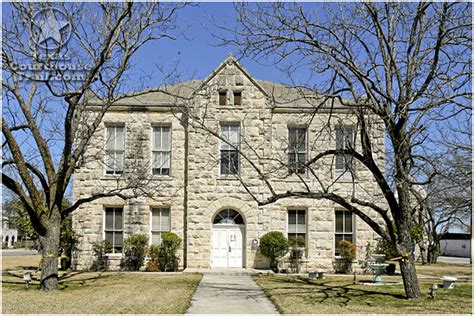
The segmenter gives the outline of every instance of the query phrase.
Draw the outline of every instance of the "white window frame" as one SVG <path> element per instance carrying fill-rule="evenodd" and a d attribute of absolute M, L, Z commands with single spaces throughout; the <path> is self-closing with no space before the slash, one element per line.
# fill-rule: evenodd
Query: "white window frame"
<path fill-rule="evenodd" d="M 293 208 L 288 208 L 286 211 L 286 234 L 287 240 L 289 237 L 289 215 L 290 211 L 304 211 L 305 215 L 304 214 L 305 220 L 305 229 L 304 233 L 305 237 L 305 247 L 307 246 L 308 226 L 308 210 L 307 208 L 303 208 L 291 207 Z M 296 233 L 297 235 L 300 233 Z M 298 223 L 298 221 L 295 222 Z"/>
<path fill-rule="evenodd" d="M 222 146 L 225 144 L 229 146 L 231 146 L 225 142 L 221 139 L 220 138 L 219 147 L 219 171 L 218 171 L 220 176 L 224 177 L 229 176 L 239 175 L 241 170 L 240 148 L 241 140 L 241 128 L 240 123 L 236 122 L 221 122 L 219 125 L 219 135 L 222 137 L 223 126 L 234 126 L 238 127 L 238 146 L 236 146 L 236 149 L 228 150 L 225 151 L 236 151 L 237 155 L 237 172 L 235 173 L 228 173 L 226 174 L 222 173 L 222 150 L 223 152 Z"/>
<path fill-rule="evenodd" d="M 125 239 L 124 232 L 124 222 L 125 224 L 124 215 L 124 206 L 118 206 L 120 205 L 112 206 L 114 205 L 103 206 L 103 221 L 102 230 L 103 234 L 102 239 L 104 242 L 106 239 L 106 231 L 111 231 L 106 229 L 106 210 L 109 209 L 114 209 L 114 214 L 113 219 L 114 217 L 113 226 L 114 226 L 112 232 L 121 232 L 122 234 L 122 249 L 120 252 L 116 252 L 114 246 L 113 242 L 112 245 L 112 252 L 107 254 L 108 255 L 116 255 L 121 256 L 123 252 L 123 243 Z M 122 229 L 120 230 L 116 230 L 115 227 L 115 209 L 121 209 L 122 211 Z"/>
<path fill-rule="evenodd" d="M 338 255 L 336 255 L 337 246 L 336 245 L 336 235 L 352 235 L 352 243 L 355 244 L 356 242 L 356 233 L 355 229 L 356 227 L 356 223 L 355 225 L 356 218 L 354 213 L 346 209 L 343 209 L 338 208 L 333 211 L 334 216 L 334 224 L 333 229 L 334 233 L 333 235 L 334 237 L 333 242 L 334 250 L 333 252 L 335 257 L 341 257 Z M 344 212 L 343 225 L 343 232 L 337 232 L 336 229 L 336 212 L 342 212 L 340 211 Z M 345 219 L 346 213 L 351 213 L 352 221 L 352 233 L 348 233 L 344 232 L 345 228 Z"/>
<path fill-rule="evenodd" d="M 150 207 L 150 211 L 149 216 L 150 216 L 149 227 L 149 244 L 152 245 L 153 243 L 153 233 L 159 233 L 160 237 L 160 245 L 161 243 L 161 234 L 164 232 L 171 232 L 171 208 L 167 206 L 153 206 L 155 207 Z M 169 222 L 168 224 L 169 230 L 162 230 L 161 228 L 162 210 L 168 210 L 169 216 L 168 215 Z M 158 210 L 160 211 L 159 215 L 160 221 L 160 230 L 157 231 L 153 230 L 153 212 L 154 210 Z"/>
<path fill-rule="evenodd" d="M 341 149 L 346 149 L 348 141 L 348 131 L 351 130 L 352 134 L 350 142 L 352 143 L 352 147 L 355 148 L 355 127 L 352 125 L 337 125 L 335 128 L 335 135 L 336 147 L 335 145 L 336 150 Z M 349 171 L 350 172 L 354 172 L 354 158 L 350 155 L 342 154 L 338 154 L 333 158 L 335 159 L 334 163 L 334 167 L 336 174 L 344 174 Z M 343 139 L 342 148 L 338 148 L 338 143 L 337 138 L 338 130 L 341 130 Z M 342 157 L 343 161 L 343 168 L 338 168 L 337 163 L 338 157 Z"/>
<path fill-rule="evenodd" d="M 172 168 L 172 145 L 173 133 L 172 124 L 164 123 L 162 124 L 156 124 L 152 125 L 151 134 L 150 154 L 151 160 L 151 174 L 154 176 L 166 177 L 171 176 Z M 161 174 L 153 174 L 154 166 L 153 153 L 156 153 L 164 153 L 169 152 L 169 170 L 167 175 Z M 165 127 L 170 128 L 169 151 L 163 150 L 154 150 L 153 146 L 155 142 L 154 137 L 155 133 L 154 132 L 155 128 L 160 128 L 161 142 L 162 146 L 163 144 L 163 137 L 162 128 Z M 159 168 L 160 170 L 164 168 Z"/>
<path fill-rule="evenodd" d="M 126 128 L 125 124 L 121 123 L 105 123 L 104 148 L 104 154 L 105 152 L 104 161 L 104 174 L 107 176 L 120 176 L 123 174 L 125 167 L 125 155 L 126 133 Z M 123 128 L 123 150 L 117 150 L 116 142 L 115 142 L 113 151 L 114 161 L 114 165 L 111 169 L 107 162 L 108 152 L 107 147 L 107 143 L 109 135 L 108 132 L 109 128 L 113 128 L 114 132 L 114 138 L 116 141 L 116 129 L 119 127 Z M 122 170 L 116 170 L 115 161 L 116 161 L 115 156 L 119 152 L 121 152 L 123 156 L 122 165 Z"/>
<path fill-rule="evenodd" d="M 302 162 L 306 164 L 308 157 L 308 135 L 309 135 L 307 126 L 288 126 L 287 128 L 288 150 L 288 171 L 290 175 L 295 174 L 306 174 L 306 167 L 303 173 L 297 173 L 297 167 L 295 170 L 291 170 L 290 159 L 290 154 L 294 154 L 295 156 L 295 164 L 300 162 L 298 160 L 298 155 L 301 154 L 305 154 L 305 161 Z M 297 151 L 299 150 L 293 151 L 290 147 L 290 130 L 292 129 L 304 129 L 305 131 L 305 147 L 304 151 Z"/>

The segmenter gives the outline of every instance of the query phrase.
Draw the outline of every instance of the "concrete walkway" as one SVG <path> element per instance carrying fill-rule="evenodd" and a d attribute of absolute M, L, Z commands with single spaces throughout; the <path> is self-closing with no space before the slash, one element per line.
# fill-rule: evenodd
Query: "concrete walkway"
<path fill-rule="evenodd" d="M 262 289 L 257 285 L 249 275 L 243 273 L 239 274 L 205 273 L 198 287 L 191 300 L 191 305 L 186 314 L 279 314 L 276 309 L 266 296 Z"/>

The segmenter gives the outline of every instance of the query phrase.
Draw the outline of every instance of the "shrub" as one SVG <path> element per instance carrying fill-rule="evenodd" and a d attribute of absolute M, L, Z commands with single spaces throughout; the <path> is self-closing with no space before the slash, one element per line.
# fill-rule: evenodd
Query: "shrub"
<path fill-rule="evenodd" d="M 93 243 L 93 247 L 92 248 L 94 255 L 96 259 L 93 263 L 91 267 L 91 270 L 96 271 L 103 271 L 107 270 L 107 258 L 106 254 L 111 252 L 112 250 L 112 246 L 110 242 L 103 240 L 105 241 L 97 242 Z"/>
<path fill-rule="evenodd" d="M 135 234 L 125 239 L 124 244 L 124 252 L 123 256 L 121 260 L 120 266 L 122 270 L 131 271 L 138 271 L 144 263 L 145 256 L 146 252 L 146 248 L 148 243 L 148 236 L 144 234 Z"/>
<path fill-rule="evenodd" d="M 288 251 L 289 245 L 288 241 L 284 235 L 280 232 L 272 231 L 267 233 L 260 238 L 260 251 L 262 254 L 270 259 L 271 268 L 276 269 L 277 267 L 277 259 L 285 255 Z"/>
<path fill-rule="evenodd" d="M 350 242 L 345 240 L 340 240 L 339 243 L 340 259 L 336 260 L 336 272 L 341 273 L 347 273 L 351 271 L 352 266 L 352 262 L 355 260 L 356 256 L 356 245 Z"/>
<path fill-rule="evenodd" d="M 160 271 L 160 267 L 158 262 L 149 261 L 146 265 L 146 271 L 149 272 L 156 272 Z"/>
<path fill-rule="evenodd" d="M 60 266 L 64 269 L 70 268 L 73 254 L 77 249 L 78 238 L 76 233 L 72 230 L 72 217 L 68 215 L 61 224 L 60 241 L 60 245 L 59 254 L 67 258 L 62 261 L 65 263 Z"/>
<path fill-rule="evenodd" d="M 179 262 L 179 258 L 175 255 L 180 246 L 182 241 L 180 237 L 176 234 L 172 232 L 165 232 L 160 235 L 162 240 L 158 254 L 158 259 L 160 270 L 164 272 L 167 271 L 177 271 L 178 266 Z"/>
<path fill-rule="evenodd" d="M 380 240 L 377 240 L 376 248 L 374 253 L 379 254 L 385 254 L 385 258 L 388 259 L 398 257 L 398 253 L 395 247 L 393 246 L 387 241 L 383 239 L 378 239 Z"/>
<path fill-rule="evenodd" d="M 363 269 L 364 273 L 369 273 L 373 270 L 370 267 L 370 265 L 374 260 L 372 256 L 374 252 L 372 245 L 369 241 L 366 246 L 365 252 L 365 256 L 364 260 L 361 260 L 361 268 Z"/>
<path fill-rule="evenodd" d="M 146 271 L 151 272 L 155 272 L 160 271 L 159 260 L 160 251 L 160 247 L 152 244 L 148 247 L 147 254 L 149 258 L 149 262 L 147 262 L 146 269 Z"/>

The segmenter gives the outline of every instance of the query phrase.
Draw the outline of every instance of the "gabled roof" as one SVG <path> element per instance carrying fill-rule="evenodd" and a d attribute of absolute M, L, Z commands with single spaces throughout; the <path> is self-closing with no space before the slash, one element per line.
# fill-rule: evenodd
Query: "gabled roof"
<path fill-rule="evenodd" d="M 234 64 L 263 94 L 268 97 L 268 95 L 265 89 L 260 86 L 260 85 L 250 74 L 235 58 L 232 54 L 233 53 L 229 53 L 224 61 L 208 75 L 208 77 L 203 80 L 200 86 L 196 89 L 195 93 L 196 93 L 204 87 L 211 80 L 228 64 Z"/>
<path fill-rule="evenodd" d="M 148 92 L 144 91 L 136 96 L 122 99 L 113 105 L 171 107 L 180 104 L 185 100 L 193 97 L 228 64 L 232 63 L 268 98 L 271 103 L 271 107 L 283 109 L 306 109 L 315 108 L 324 98 L 308 88 L 294 87 L 282 84 L 253 78 L 250 74 L 235 58 L 230 52 L 225 60 L 218 65 L 204 80 L 192 80 L 160 87 L 158 91 Z M 342 104 L 336 100 L 332 105 L 328 102 L 323 107 L 327 108 L 331 107 L 338 108 L 351 108 Z M 87 103 L 94 105 L 100 104 L 93 98 Z"/>

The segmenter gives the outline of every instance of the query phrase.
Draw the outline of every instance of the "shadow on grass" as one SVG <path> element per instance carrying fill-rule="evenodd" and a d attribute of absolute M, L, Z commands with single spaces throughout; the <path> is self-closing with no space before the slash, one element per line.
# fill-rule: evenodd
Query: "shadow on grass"
<path fill-rule="evenodd" d="M 300 296 L 305 300 L 312 304 L 329 302 L 334 305 L 334 299 L 338 299 L 341 306 L 347 306 L 352 300 L 356 300 L 362 302 L 369 298 L 382 297 L 404 300 L 407 298 L 402 294 L 386 292 L 379 288 L 376 290 L 357 288 L 353 288 L 354 283 L 334 284 L 335 281 L 328 280 L 321 282 L 320 281 L 314 282 L 307 278 L 301 277 L 295 277 L 293 278 L 275 278 L 271 280 L 272 285 L 271 290 L 278 290 L 277 295 Z M 302 285 L 305 287 L 300 287 L 297 285 Z M 277 293 L 272 293 L 273 295 Z"/>
<path fill-rule="evenodd" d="M 59 278 L 58 284 L 61 290 L 69 288 L 72 285 L 83 285 L 87 283 L 95 282 L 100 279 L 105 279 L 117 274 L 113 273 L 108 273 L 96 272 L 96 275 L 91 275 L 91 272 L 85 271 L 69 271 L 62 274 Z M 3 277 L 2 284 L 12 284 L 24 285 L 23 276 L 25 274 L 21 274 L 10 271 L 3 271 Z M 40 274 L 36 275 L 32 275 L 30 285 L 34 287 L 39 286 L 40 282 Z M 5 280 L 5 277 L 9 277 L 14 280 Z M 77 276 L 80 276 L 76 279 L 70 279 Z"/>

